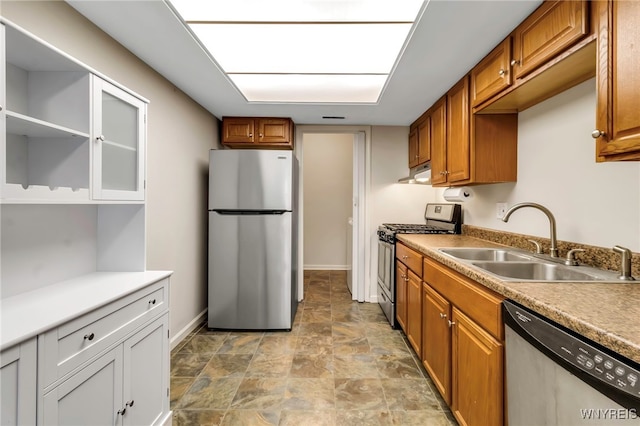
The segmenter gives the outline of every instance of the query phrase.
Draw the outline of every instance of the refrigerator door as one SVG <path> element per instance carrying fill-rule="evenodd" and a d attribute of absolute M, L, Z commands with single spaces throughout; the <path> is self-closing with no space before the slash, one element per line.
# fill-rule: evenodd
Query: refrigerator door
<path fill-rule="evenodd" d="M 261 150 L 239 150 L 210 150 L 209 187 L 209 210 L 292 210 L 293 172 L 293 153 L 289 151 Z"/>
<path fill-rule="evenodd" d="M 208 328 L 248 330 L 291 329 L 295 307 L 292 303 L 294 281 L 292 277 L 292 212 L 286 212 L 279 214 L 221 214 L 212 210 L 209 214 L 209 261 Z"/>

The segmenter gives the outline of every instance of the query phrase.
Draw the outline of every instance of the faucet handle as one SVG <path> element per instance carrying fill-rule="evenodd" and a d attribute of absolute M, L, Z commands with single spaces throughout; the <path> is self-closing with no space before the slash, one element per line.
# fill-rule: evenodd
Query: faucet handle
<path fill-rule="evenodd" d="M 541 254 L 543 253 L 542 248 L 539 242 L 529 239 L 531 240 L 527 240 L 535 245 L 535 253 L 537 254 Z"/>
<path fill-rule="evenodd" d="M 579 252 L 583 252 L 586 250 L 582 249 L 572 249 L 567 252 L 566 259 L 564 263 L 565 265 L 570 266 L 578 266 L 578 263 L 574 256 L 574 254 Z"/>

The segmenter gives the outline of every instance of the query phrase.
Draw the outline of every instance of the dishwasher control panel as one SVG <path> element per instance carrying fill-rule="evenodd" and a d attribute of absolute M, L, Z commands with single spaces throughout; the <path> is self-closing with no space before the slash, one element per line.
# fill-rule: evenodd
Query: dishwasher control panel
<path fill-rule="evenodd" d="M 549 320 L 513 303 L 504 301 L 505 323 L 526 339 L 540 348 L 562 359 L 588 375 L 640 400 L 640 367 L 631 360 L 623 361 L 597 348 L 595 343 L 584 337 L 579 337 L 567 331 L 560 325 L 553 323 Z"/>

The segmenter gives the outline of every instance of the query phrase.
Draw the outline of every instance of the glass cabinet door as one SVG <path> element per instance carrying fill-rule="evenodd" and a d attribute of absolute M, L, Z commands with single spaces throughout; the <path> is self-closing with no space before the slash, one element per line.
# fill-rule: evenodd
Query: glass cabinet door
<path fill-rule="evenodd" d="M 97 77 L 94 77 L 93 170 L 93 199 L 133 200 L 144 201 L 144 177 L 145 117 L 146 103 Z"/>

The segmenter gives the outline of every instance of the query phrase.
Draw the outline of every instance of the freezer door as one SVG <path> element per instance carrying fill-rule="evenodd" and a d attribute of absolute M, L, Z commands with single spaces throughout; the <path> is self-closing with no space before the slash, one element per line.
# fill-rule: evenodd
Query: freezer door
<path fill-rule="evenodd" d="M 292 210 L 293 166 L 293 153 L 289 151 L 261 150 L 210 150 L 209 184 L 209 210 Z"/>
<path fill-rule="evenodd" d="M 292 213 L 286 212 L 281 214 L 227 215 L 209 211 L 209 265 L 208 328 L 248 330 L 291 329 L 293 313 L 292 298 L 294 294 L 292 288 Z"/>

